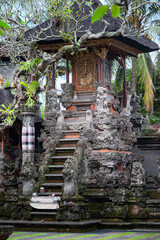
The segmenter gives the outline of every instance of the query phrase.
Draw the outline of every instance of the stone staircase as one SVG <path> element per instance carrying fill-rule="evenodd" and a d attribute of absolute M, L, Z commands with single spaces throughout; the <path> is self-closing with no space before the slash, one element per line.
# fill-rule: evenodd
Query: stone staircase
<path fill-rule="evenodd" d="M 39 220 L 44 221 L 42 220 L 49 221 L 53 221 L 55 220 L 56 212 L 59 206 L 59 201 L 61 200 L 63 183 L 63 174 L 62 176 L 63 165 L 65 161 L 69 156 L 73 156 L 76 148 L 76 145 L 79 139 L 79 131 L 77 131 L 67 130 L 63 132 L 63 139 L 59 139 L 60 145 L 61 146 L 56 147 L 55 151 L 55 155 L 52 158 L 52 163 L 49 167 L 49 173 L 44 175 L 46 180 L 45 183 L 43 183 L 41 187 L 43 187 L 43 192 L 40 192 L 37 197 L 32 197 L 31 202 L 32 209 L 31 216 L 33 221 Z"/>
<path fill-rule="evenodd" d="M 148 218 L 152 221 L 160 221 L 160 191 L 154 190 L 152 192 L 151 190 L 148 194 L 149 199 L 146 202 L 146 206 L 148 209 Z"/>

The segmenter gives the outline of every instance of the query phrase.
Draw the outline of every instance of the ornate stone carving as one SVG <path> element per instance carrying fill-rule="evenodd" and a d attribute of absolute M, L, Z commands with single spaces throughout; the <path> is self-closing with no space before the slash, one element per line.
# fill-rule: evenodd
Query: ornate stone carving
<path fill-rule="evenodd" d="M 73 85 L 69 83 L 64 83 L 66 84 L 61 84 L 62 89 L 63 91 L 62 95 L 61 100 L 60 100 L 63 106 L 64 107 L 68 107 L 72 105 L 72 101 L 74 96 L 74 89 Z"/>
<path fill-rule="evenodd" d="M 57 93 L 55 89 L 52 89 L 48 91 L 48 102 L 47 107 L 49 112 L 53 112 L 61 110 L 60 109 L 60 107 L 57 100 Z"/>
<path fill-rule="evenodd" d="M 144 186 L 146 182 L 145 175 L 145 171 L 140 162 L 133 162 L 131 174 L 131 186 L 135 186 L 139 187 L 140 186 Z"/>
<path fill-rule="evenodd" d="M 113 95 L 108 94 L 108 90 L 102 87 L 98 87 L 97 89 L 95 114 L 96 118 L 94 120 L 94 126 L 95 130 L 93 132 L 93 148 L 95 149 L 104 148 L 118 150 L 123 150 L 127 151 L 132 149 L 134 141 L 135 141 L 135 135 L 132 131 L 132 124 L 130 121 L 130 108 L 129 104 L 130 102 L 130 98 L 128 98 L 128 103 L 127 108 L 123 110 L 119 115 L 119 112 L 114 110 L 118 108 L 118 100 L 117 102 Z M 112 113 L 110 113 L 110 106 L 113 110 L 114 109 Z"/>
<path fill-rule="evenodd" d="M 104 113 L 102 112 L 108 113 L 109 111 L 108 104 L 107 91 L 106 89 L 102 87 L 98 87 L 97 90 L 96 107 L 96 111 L 99 113 Z"/>
<path fill-rule="evenodd" d="M 77 172 L 76 165 L 72 159 L 73 158 L 69 158 L 65 161 L 62 173 L 64 178 L 64 188 L 63 197 L 66 199 L 68 199 L 76 195 L 77 193 L 78 195 L 78 187 L 77 176 Z"/>

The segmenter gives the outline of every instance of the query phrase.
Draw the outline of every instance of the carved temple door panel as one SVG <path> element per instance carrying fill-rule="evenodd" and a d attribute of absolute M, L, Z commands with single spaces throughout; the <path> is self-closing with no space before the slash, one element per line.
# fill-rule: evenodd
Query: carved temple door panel
<path fill-rule="evenodd" d="M 80 53 L 75 56 L 74 57 L 72 61 L 72 79 L 75 91 L 75 93 L 80 92 L 94 92 L 94 82 L 97 81 L 97 57 L 95 53 L 93 52 L 86 51 L 82 53 Z"/>

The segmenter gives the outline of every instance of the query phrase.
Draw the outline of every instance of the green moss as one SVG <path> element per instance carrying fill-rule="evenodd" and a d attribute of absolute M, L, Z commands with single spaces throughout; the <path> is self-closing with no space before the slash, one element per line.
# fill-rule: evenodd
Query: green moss
<path fill-rule="evenodd" d="M 108 203 L 110 202 L 104 204 L 104 212 L 103 216 L 107 218 L 122 218 L 122 219 L 126 218 L 126 217 L 128 210 L 128 206 L 127 204 L 122 206 L 123 205 L 117 205 L 113 203 Z"/>
<path fill-rule="evenodd" d="M 152 136 L 155 132 L 156 134 L 157 130 L 151 129 L 145 129 L 147 130 L 143 130 L 139 132 L 139 136 Z"/>

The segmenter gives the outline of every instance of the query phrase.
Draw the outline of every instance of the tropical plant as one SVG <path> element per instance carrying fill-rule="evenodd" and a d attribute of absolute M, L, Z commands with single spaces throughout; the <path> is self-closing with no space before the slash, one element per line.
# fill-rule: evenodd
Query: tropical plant
<path fill-rule="evenodd" d="M 140 81 L 141 86 L 144 90 L 144 95 L 143 99 L 145 107 L 148 112 L 150 112 L 152 104 L 153 104 L 154 96 L 154 86 L 153 84 L 151 75 L 149 69 L 146 56 L 145 54 L 141 54 L 138 58 L 136 64 L 136 70 L 137 76 L 139 79 L 139 83 Z"/>
<path fill-rule="evenodd" d="M 4 122 L 6 125 L 10 125 L 13 124 L 13 123 L 16 118 L 16 114 L 15 116 L 16 111 L 13 107 L 12 109 L 12 104 L 11 102 L 8 106 L 7 108 L 4 104 L 1 105 L 0 112 L 1 112 L 7 116 L 4 121 Z"/>
<path fill-rule="evenodd" d="M 4 88 L 7 88 L 11 87 L 11 84 L 9 80 L 5 81 L 3 84 Z"/>
<path fill-rule="evenodd" d="M 116 4 L 112 4 L 108 5 L 102 5 L 97 8 L 92 17 L 91 22 L 92 23 L 96 22 L 97 21 L 103 17 L 107 12 L 110 8 L 110 11 L 113 17 L 116 18 L 119 16 L 120 12 L 120 7 Z"/>
<path fill-rule="evenodd" d="M 28 71 L 29 70 L 32 74 L 34 70 L 35 72 L 35 67 L 38 66 L 38 65 L 41 61 L 42 60 L 38 58 L 34 58 L 30 60 L 23 62 L 25 61 L 20 62 L 19 65 L 18 69 L 26 71 Z"/>
<path fill-rule="evenodd" d="M 0 19 L 0 35 L 3 36 L 4 36 L 4 30 L 6 29 L 10 29 L 10 26 L 5 22 Z"/>
<path fill-rule="evenodd" d="M 25 94 L 26 97 L 27 95 L 27 100 L 26 104 L 29 108 L 33 107 L 33 106 L 35 102 L 34 96 L 38 87 L 39 87 L 39 82 L 35 81 L 33 81 L 29 84 L 26 82 L 20 82 L 20 85 L 21 83 L 24 87 L 26 91 Z"/>

